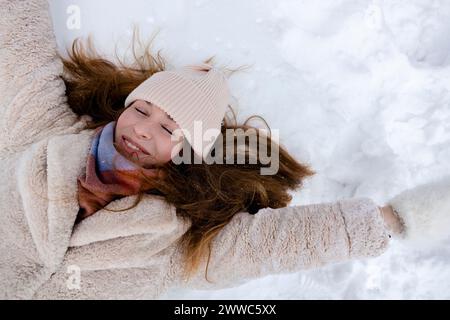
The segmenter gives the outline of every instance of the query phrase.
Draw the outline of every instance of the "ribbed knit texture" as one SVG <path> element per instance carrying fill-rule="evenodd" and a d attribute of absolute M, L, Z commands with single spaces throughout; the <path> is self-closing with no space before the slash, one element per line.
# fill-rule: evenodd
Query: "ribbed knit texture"
<path fill-rule="evenodd" d="M 229 88 L 227 84 L 226 77 L 220 70 L 208 64 L 204 64 L 186 66 L 175 70 L 158 72 L 154 74 L 142 83 L 129 94 L 125 101 L 125 107 L 127 107 L 136 100 L 143 100 L 148 101 L 156 105 L 170 115 L 178 125 L 189 133 L 185 137 L 192 147 L 195 153 L 200 157 L 205 158 L 212 148 L 211 139 L 211 135 L 216 140 L 220 133 L 221 125 L 223 119 L 225 115 L 226 109 L 231 100 Z M 216 129 L 204 142 L 199 140 L 208 129 Z M 194 137 L 194 121 L 199 121 L 202 125 L 197 130 L 199 139 Z M 207 145 L 211 146 L 208 148 L 203 148 Z"/>

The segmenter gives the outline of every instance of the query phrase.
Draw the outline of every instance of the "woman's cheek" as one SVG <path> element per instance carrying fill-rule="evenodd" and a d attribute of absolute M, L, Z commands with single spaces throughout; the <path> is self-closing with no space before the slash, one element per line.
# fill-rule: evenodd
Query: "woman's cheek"
<path fill-rule="evenodd" d="M 120 118 L 119 118 L 117 126 L 120 128 L 128 127 L 132 122 L 130 119 L 130 117 L 128 117 L 125 115 L 124 115 Z"/>
<path fill-rule="evenodd" d="M 171 142 L 168 142 L 164 151 L 163 156 L 163 161 L 165 162 L 169 162 L 167 161 L 171 160 L 171 156 L 172 148 L 173 146 L 169 143 Z M 168 146 L 170 147 L 167 147 Z"/>

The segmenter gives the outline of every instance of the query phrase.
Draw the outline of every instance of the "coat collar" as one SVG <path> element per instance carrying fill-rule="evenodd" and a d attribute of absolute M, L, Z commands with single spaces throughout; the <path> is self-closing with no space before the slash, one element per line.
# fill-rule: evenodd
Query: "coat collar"
<path fill-rule="evenodd" d="M 24 152 L 17 167 L 18 185 L 24 209 L 25 218 L 38 253 L 45 265 L 56 267 L 62 259 L 68 247 L 73 225 L 78 211 L 77 188 L 77 177 L 85 165 L 89 143 L 92 137 L 93 129 L 77 134 L 59 135 L 39 141 Z"/>
<path fill-rule="evenodd" d="M 77 134 L 60 135 L 38 142 L 25 152 L 18 166 L 19 187 L 23 202 L 27 222 L 38 252 L 45 265 L 56 267 L 61 263 L 68 248 L 80 246 L 121 237 L 127 237 L 146 234 L 152 237 L 167 237 L 168 242 L 172 242 L 187 230 L 190 225 L 190 221 L 177 217 L 175 208 L 164 200 L 161 196 L 146 194 L 137 207 L 121 212 L 113 212 L 106 209 L 115 210 L 124 209 L 132 206 L 137 196 L 130 196 L 115 200 L 92 216 L 85 219 L 75 226 L 75 220 L 79 209 L 77 177 L 86 169 L 86 163 L 90 144 L 94 135 L 94 130 L 85 130 Z M 162 246 L 168 246 L 167 242 L 157 241 Z"/>

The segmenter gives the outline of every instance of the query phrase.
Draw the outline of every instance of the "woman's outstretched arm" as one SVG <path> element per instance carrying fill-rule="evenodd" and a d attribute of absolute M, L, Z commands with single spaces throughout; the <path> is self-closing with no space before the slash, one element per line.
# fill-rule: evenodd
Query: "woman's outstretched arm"
<path fill-rule="evenodd" d="M 22 146 L 39 140 L 52 134 L 69 133 L 74 132 L 84 123 L 77 123 L 79 118 L 70 108 L 66 102 L 65 89 L 64 83 L 60 76 L 63 70 L 62 62 L 57 55 L 57 47 L 47 0 L 0 0 L 0 150 Z"/>
<path fill-rule="evenodd" d="M 212 250 L 207 275 L 209 282 L 205 280 L 205 265 L 187 282 L 181 275 L 182 264 L 180 251 L 176 251 L 171 262 L 175 285 L 182 282 L 181 286 L 194 289 L 216 289 L 236 286 L 252 279 L 272 274 L 289 273 L 352 259 L 378 256 L 384 252 L 389 242 L 389 234 L 381 209 L 369 198 L 355 198 L 329 203 L 294 206 L 277 209 L 266 208 L 253 215 L 244 212 L 238 213 L 213 241 Z"/>

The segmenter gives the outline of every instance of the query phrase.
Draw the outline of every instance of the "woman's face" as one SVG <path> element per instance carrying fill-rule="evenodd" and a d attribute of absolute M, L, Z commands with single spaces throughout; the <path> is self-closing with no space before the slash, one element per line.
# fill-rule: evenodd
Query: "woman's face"
<path fill-rule="evenodd" d="M 114 138 L 117 151 L 125 157 L 139 164 L 145 168 L 150 168 L 155 164 L 164 164 L 171 160 L 172 149 L 174 149 L 174 154 L 178 154 L 182 147 L 181 138 L 175 141 L 171 141 L 173 131 L 180 128 L 176 122 L 167 114 L 157 106 L 149 102 L 142 100 L 136 100 L 128 107 L 122 113 L 116 123 Z M 138 146 L 142 150 L 137 150 L 132 147 L 128 146 L 126 140 Z"/>

